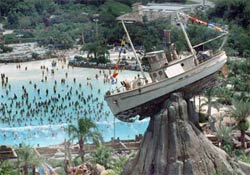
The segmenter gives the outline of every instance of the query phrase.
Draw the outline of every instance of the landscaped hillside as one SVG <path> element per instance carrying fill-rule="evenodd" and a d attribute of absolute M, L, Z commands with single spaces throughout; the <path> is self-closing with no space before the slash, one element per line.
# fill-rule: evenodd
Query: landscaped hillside
<path fill-rule="evenodd" d="M 47 45 L 53 45 L 54 47 L 64 49 L 73 47 L 73 44 L 78 43 L 86 42 L 91 42 L 95 40 L 96 32 L 103 39 L 103 33 L 108 30 L 107 27 L 113 26 L 110 23 L 116 23 L 115 18 L 121 14 L 120 12 L 126 13 L 131 11 L 130 3 L 126 4 L 111 0 L 107 1 L 94 1 L 97 3 L 85 3 L 85 1 L 62 1 L 42 0 L 44 1 L 36 0 L 31 0 L 15 1 L 5 0 L 0 2 L 1 12 L 1 21 L 4 25 L 4 29 L 14 29 L 16 33 L 5 36 L 5 43 L 9 43 L 33 41 L 39 41 L 39 43 Z M 109 23 L 109 25 L 103 28 L 102 26 L 106 26 Z"/>
<path fill-rule="evenodd" d="M 0 22 L 3 23 L 5 29 L 14 29 L 16 33 L 5 35 L 5 43 L 37 41 L 41 44 L 61 49 L 72 48 L 74 44 L 95 43 L 101 46 L 118 43 L 124 34 L 121 25 L 116 21 L 116 17 L 128 12 L 132 11 L 132 4 L 138 0 L 131 0 L 127 1 L 121 0 L 96 0 L 92 1 L 88 0 L 22 0 L 2 0 L 0 3 Z M 228 25 L 230 33 L 226 50 L 229 55 L 249 56 L 250 52 L 249 26 L 250 22 L 250 2 L 246 0 L 233 0 L 229 2 L 225 0 L 215 1 L 215 8 L 205 11 L 199 11 L 194 15 L 199 17 L 203 20 L 220 25 Z M 172 28 L 173 33 L 172 41 L 178 40 L 177 47 L 181 50 L 186 50 L 186 46 L 180 31 L 176 26 L 170 26 L 170 22 L 163 20 L 149 22 L 142 24 L 129 24 L 128 27 L 131 36 L 135 44 L 143 45 L 147 51 L 162 47 L 162 30 Z M 214 35 L 214 32 L 201 26 L 195 24 L 188 28 L 191 40 L 193 44 L 204 40 L 204 36 L 207 37 Z M 144 4 L 152 1 L 138 1 Z M 205 35 L 202 37 L 198 34 L 202 31 Z M 159 2 L 171 2 L 170 0 L 158 1 Z M 177 0 L 174 2 L 181 2 Z"/>

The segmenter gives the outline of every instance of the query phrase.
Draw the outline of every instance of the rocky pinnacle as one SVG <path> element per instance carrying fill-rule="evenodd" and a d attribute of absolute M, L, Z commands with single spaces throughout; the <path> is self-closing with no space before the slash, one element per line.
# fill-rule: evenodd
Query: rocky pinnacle
<path fill-rule="evenodd" d="M 177 93 L 173 93 L 168 100 L 165 101 L 161 110 L 151 118 L 149 125 L 145 133 L 138 152 L 134 158 L 129 160 L 124 168 L 122 175 L 211 175 L 222 174 L 233 175 L 237 174 L 246 175 L 250 172 L 250 166 L 241 162 L 236 161 L 232 159 L 222 150 L 214 145 L 205 137 L 201 131 L 197 129 L 191 120 L 194 117 L 191 116 L 189 101 L 184 100 L 181 94 Z"/>

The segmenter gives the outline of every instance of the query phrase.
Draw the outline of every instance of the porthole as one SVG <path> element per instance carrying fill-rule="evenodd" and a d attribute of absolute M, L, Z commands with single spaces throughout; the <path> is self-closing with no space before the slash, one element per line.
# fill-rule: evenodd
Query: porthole
<path fill-rule="evenodd" d="M 164 74 L 162 73 L 164 72 L 160 71 L 157 73 L 161 76 Z"/>
<path fill-rule="evenodd" d="M 181 63 L 182 68 L 184 65 L 184 63 Z"/>

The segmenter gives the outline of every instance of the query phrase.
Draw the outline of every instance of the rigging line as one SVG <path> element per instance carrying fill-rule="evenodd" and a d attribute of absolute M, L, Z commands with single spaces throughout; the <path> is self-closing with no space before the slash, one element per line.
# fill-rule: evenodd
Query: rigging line
<path fill-rule="evenodd" d="M 132 49 L 135 57 L 140 68 L 141 74 L 142 74 L 144 79 L 147 80 L 147 79 L 142 68 L 141 63 L 138 57 L 137 56 L 134 46 L 132 42 L 129 34 L 123 20 L 121 20 L 122 24 L 128 39 Z"/>
<path fill-rule="evenodd" d="M 224 38 L 222 43 L 218 50 L 221 50 L 224 46 L 225 45 L 228 38 L 228 31 Z"/>
<path fill-rule="evenodd" d="M 204 42 L 198 44 L 192 47 L 194 48 L 198 47 L 202 45 L 206 44 L 215 40 L 223 37 L 227 35 L 229 33 L 223 33 L 223 34 L 211 39 Z"/>
<path fill-rule="evenodd" d="M 199 62 L 196 55 L 195 50 L 194 50 L 187 34 L 184 26 L 179 16 L 180 13 L 177 12 L 177 18 L 180 25 L 185 38 L 189 48 L 193 56 L 193 60 L 195 64 L 199 64 Z"/>

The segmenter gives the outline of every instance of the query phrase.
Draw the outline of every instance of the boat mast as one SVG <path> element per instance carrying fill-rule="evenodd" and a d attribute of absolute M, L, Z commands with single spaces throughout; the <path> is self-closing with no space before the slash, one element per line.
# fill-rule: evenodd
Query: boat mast
<path fill-rule="evenodd" d="M 187 34 L 183 24 L 181 20 L 180 19 L 179 14 L 177 11 L 177 16 L 178 22 L 179 22 L 184 35 L 189 48 L 194 58 L 195 65 L 196 64 L 200 63 L 199 62 L 195 53 L 195 50 L 194 50 L 190 41 Z"/>
<path fill-rule="evenodd" d="M 143 69 L 141 65 L 141 63 L 138 57 L 137 56 L 134 46 L 131 40 L 128 32 L 123 20 L 121 20 L 122 24 L 128 39 L 132 49 L 135 57 L 140 68 L 141 73 L 144 79 L 147 80 L 147 79 L 144 73 Z"/>

